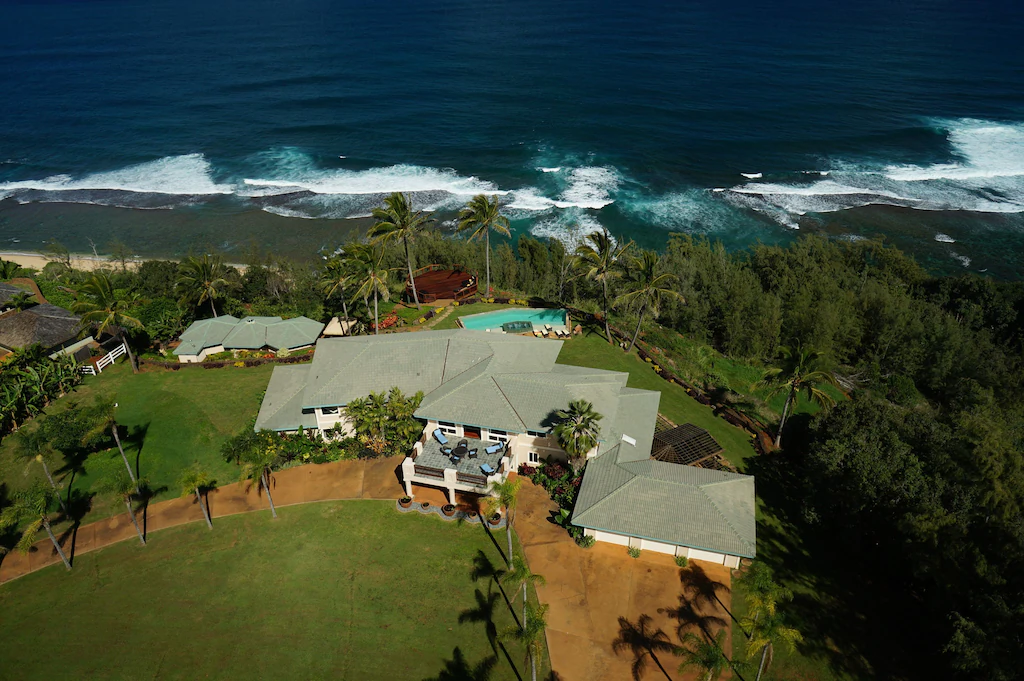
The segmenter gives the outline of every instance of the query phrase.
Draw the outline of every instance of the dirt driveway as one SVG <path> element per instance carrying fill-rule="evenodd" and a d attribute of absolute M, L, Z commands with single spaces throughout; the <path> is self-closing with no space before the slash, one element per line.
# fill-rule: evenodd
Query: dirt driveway
<path fill-rule="evenodd" d="M 644 551 L 637 560 L 628 556 L 625 547 L 599 543 L 590 549 L 579 548 L 563 529 L 547 520 L 556 507 L 543 489 L 524 480 L 515 525 L 533 571 L 546 577 L 547 585 L 537 589 L 540 601 L 549 604 L 548 639 L 552 666 L 561 681 L 623 681 L 631 678 L 631 667 L 635 658 L 629 645 L 618 655 L 613 650 L 613 643 L 623 632 L 631 641 L 644 638 L 636 634 L 642 615 L 650 616 L 647 632 L 662 630 L 671 642 L 678 644 L 680 624 L 702 618 L 697 624 L 690 624 L 682 631 L 696 631 L 701 624 L 713 632 L 729 621 L 731 571 L 723 566 L 694 561 L 682 571 L 670 556 Z M 677 675 L 680 658 L 667 654 L 657 656 L 671 678 L 692 678 L 695 674 Z M 655 679 L 663 676 L 653 661 L 648 663 L 646 678 Z M 726 651 L 731 643 L 727 637 Z"/>

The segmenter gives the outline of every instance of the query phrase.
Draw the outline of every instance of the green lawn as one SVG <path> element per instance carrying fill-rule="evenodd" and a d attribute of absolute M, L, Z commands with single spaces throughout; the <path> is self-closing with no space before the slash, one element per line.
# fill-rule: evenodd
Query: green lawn
<path fill-rule="evenodd" d="M 558 358 L 559 363 L 576 365 L 630 373 L 629 387 L 652 390 L 661 392 L 659 412 L 678 424 L 693 423 L 709 431 L 725 450 L 724 454 L 733 464 L 742 469 L 747 458 L 754 456 L 751 438 L 742 430 L 715 416 L 711 408 L 701 404 L 692 398 L 678 385 L 668 382 L 655 373 L 651 365 L 641 359 L 634 353 L 626 354 L 616 346 L 609 344 L 600 333 L 588 331 L 565 342 Z"/>
<path fill-rule="evenodd" d="M 177 496 L 179 492 L 176 483 L 182 470 L 196 460 L 201 461 L 221 484 L 238 481 L 239 469 L 235 464 L 224 462 L 219 449 L 226 439 L 240 431 L 256 414 L 273 369 L 273 364 L 244 368 L 229 367 L 217 369 L 188 368 L 177 371 L 148 371 L 133 376 L 126 363 L 122 362 L 94 377 L 87 377 L 75 393 L 56 402 L 50 410 L 65 409 L 71 401 L 90 402 L 102 394 L 112 395 L 117 403 L 117 420 L 129 436 L 122 440 L 128 457 L 157 493 L 155 501 Z M 103 479 L 124 468 L 119 453 L 114 449 L 91 455 L 85 463 L 84 472 L 73 476 L 68 471 L 58 475 L 65 486 L 84 493 L 99 492 Z M 13 437 L 6 437 L 0 447 L 0 480 L 14 490 L 44 477 L 36 464 L 27 468 L 12 458 Z M 85 523 L 125 511 L 123 505 L 98 493 L 92 499 Z"/>
<path fill-rule="evenodd" d="M 456 306 L 449 316 L 431 328 L 437 330 L 458 328 L 458 318 L 468 315 L 505 309 L 511 306 L 506 304 L 490 303 L 472 303 L 474 304 Z"/>
<path fill-rule="evenodd" d="M 153 533 L 146 548 L 131 540 L 77 557 L 71 574 L 56 565 L 0 586 L 0 677 L 21 679 L 90 678 L 121 679 L 316 679 L 349 680 L 434 679 L 458 651 L 471 666 L 493 656 L 492 681 L 506 681 L 530 675 L 521 650 L 512 642 L 492 648 L 488 638 L 488 619 L 499 632 L 515 622 L 498 588 L 488 579 L 472 580 L 477 555 L 498 566 L 503 557 L 483 528 L 395 510 L 393 502 L 353 501 L 311 504 L 286 508 L 275 521 L 265 511 L 218 519 L 212 532 L 201 522 Z"/>

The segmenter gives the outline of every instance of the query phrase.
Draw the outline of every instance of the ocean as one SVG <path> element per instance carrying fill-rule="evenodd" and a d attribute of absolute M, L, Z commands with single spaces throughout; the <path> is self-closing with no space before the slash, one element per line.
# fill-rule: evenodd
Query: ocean
<path fill-rule="evenodd" d="M 938 272 L 972 271 L 1019 279 L 1024 264 L 1024 3 L 1010 1 L 862 0 L 852 3 L 734 0 L 730 3 L 455 0 L 377 3 L 249 0 L 43 1 L 0 3 L 0 250 L 36 250 L 50 237 L 85 252 L 120 240 L 141 255 L 177 255 L 211 248 L 237 254 L 254 244 L 268 252 L 306 258 L 365 226 L 370 209 L 391 191 L 410 192 L 417 207 L 436 211 L 439 224 L 449 228 L 457 208 L 478 192 L 499 195 L 516 232 L 573 241 L 604 225 L 619 239 L 658 248 L 671 232 L 703 234 L 737 249 L 755 242 L 785 243 L 803 233 L 822 233 L 841 240 L 884 236 Z"/>

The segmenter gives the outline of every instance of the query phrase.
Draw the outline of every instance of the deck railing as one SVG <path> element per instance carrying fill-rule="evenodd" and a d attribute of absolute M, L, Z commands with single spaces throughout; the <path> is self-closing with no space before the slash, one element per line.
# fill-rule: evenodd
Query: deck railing
<path fill-rule="evenodd" d="M 457 482 L 482 487 L 486 487 L 487 483 L 487 479 L 485 476 L 459 472 L 457 475 Z"/>
<path fill-rule="evenodd" d="M 444 479 L 444 471 L 441 469 L 420 465 L 416 465 L 414 468 L 415 475 L 427 477 L 431 477 L 440 479 Z"/>

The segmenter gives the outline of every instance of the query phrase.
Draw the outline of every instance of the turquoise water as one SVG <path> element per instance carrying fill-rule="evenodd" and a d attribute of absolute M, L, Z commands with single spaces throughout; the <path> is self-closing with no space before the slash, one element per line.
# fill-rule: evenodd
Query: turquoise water
<path fill-rule="evenodd" d="M 537 327 L 542 327 L 546 324 L 559 327 L 564 326 L 566 310 L 562 309 L 513 308 L 513 309 L 464 316 L 459 319 L 465 328 L 475 330 L 500 329 L 502 324 L 517 321 L 529 321 Z"/>

